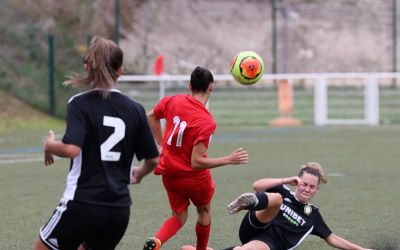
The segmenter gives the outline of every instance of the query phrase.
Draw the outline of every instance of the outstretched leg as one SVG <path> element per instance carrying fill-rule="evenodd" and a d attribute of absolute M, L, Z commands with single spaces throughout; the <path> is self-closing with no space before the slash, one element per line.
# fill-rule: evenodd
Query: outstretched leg
<path fill-rule="evenodd" d="M 268 204 L 267 208 L 259 210 L 255 212 L 257 220 L 261 222 L 262 223 L 268 223 L 272 221 L 277 215 L 278 214 L 283 201 L 282 196 L 278 193 L 264 193 L 267 194 Z"/>
<path fill-rule="evenodd" d="M 270 250 L 270 247 L 265 243 L 261 241 L 256 240 L 252 240 L 254 241 L 251 241 L 242 246 L 238 246 L 230 248 L 224 249 L 225 250 Z"/>
<path fill-rule="evenodd" d="M 279 208 L 282 203 L 282 198 L 280 194 L 276 193 L 256 192 L 258 193 L 245 193 L 241 195 L 227 206 L 228 212 L 232 214 L 240 211 L 244 209 L 247 210 L 256 211 L 267 210 L 275 215 L 272 218 L 276 216 L 276 215 L 279 210 Z"/>
<path fill-rule="evenodd" d="M 188 209 L 187 209 L 180 213 L 172 212 L 172 216 L 167 219 L 160 228 L 154 237 L 151 238 L 146 241 L 143 250 L 156 250 L 160 249 L 161 245 L 163 244 L 174 235 L 178 232 L 180 228 L 184 225 L 188 217 Z"/>
<path fill-rule="evenodd" d="M 276 216 L 278 214 L 281 205 L 283 201 L 281 195 L 277 193 L 272 193 L 260 192 L 255 194 L 251 193 L 246 193 L 241 195 L 231 203 L 228 206 L 228 211 L 231 213 L 235 213 L 244 209 L 251 211 L 247 213 L 242 221 L 239 231 L 239 237 L 244 247 L 253 247 L 253 244 L 259 245 L 264 243 L 255 243 L 253 242 L 249 245 L 247 245 L 253 237 L 263 231 Z M 245 248 L 235 247 L 234 249 L 248 249 L 250 248 Z M 264 247 L 259 249 L 265 249 Z"/>

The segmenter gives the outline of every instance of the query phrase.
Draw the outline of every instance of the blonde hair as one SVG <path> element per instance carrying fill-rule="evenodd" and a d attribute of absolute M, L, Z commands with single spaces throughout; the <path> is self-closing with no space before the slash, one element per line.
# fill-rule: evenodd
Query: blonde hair
<path fill-rule="evenodd" d="M 319 183 L 321 182 L 325 184 L 328 182 L 328 179 L 326 175 L 325 175 L 321 166 L 318 162 L 309 162 L 301 166 L 298 176 L 300 177 L 303 176 L 304 173 L 308 173 L 318 177 L 319 181 Z"/>
<path fill-rule="evenodd" d="M 95 36 L 92 40 L 88 49 L 83 57 L 83 61 L 87 74 L 86 76 L 74 75 L 70 76 L 68 80 L 63 83 L 66 86 L 70 85 L 74 87 L 85 87 L 91 89 L 97 88 L 101 90 L 104 97 L 108 96 L 108 90 L 114 87 L 118 77 L 118 73 L 117 72 L 123 63 L 123 52 L 113 41 L 97 36 Z"/>

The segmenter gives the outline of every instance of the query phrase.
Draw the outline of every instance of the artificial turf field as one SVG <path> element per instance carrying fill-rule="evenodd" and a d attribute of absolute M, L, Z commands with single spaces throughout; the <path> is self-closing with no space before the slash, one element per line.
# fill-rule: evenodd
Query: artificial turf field
<path fill-rule="evenodd" d="M 329 177 L 329 183 L 322 186 L 313 201 L 321 210 L 325 221 L 336 234 L 366 247 L 377 249 L 400 249 L 398 238 L 400 232 L 399 219 L 400 203 L 398 188 L 400 176 L 400 126 L 329 126 L 325 127 L 303 126 L 295 128 L 247 127 L 218 127 L 209 149 L 209 156 L 223 156 L 239 146 L 244 148 L 250 153 L 250 161 L 247 165 L 227 166 L 212 170 L 212 174 L 217 187 L 212 205 L 212 229 L 209 245 L 216 249 L 222 248 L 239 243 L 238 228 L 244 212 L 233 215 L 227 214 L 226 205 L 239 194 L 252 191 L 252 181 L 264 177 L 288 177 L 296 174 L 300 165 L 308 161 L 319 161 Z M 49 219 L 64 190 L 69 161 L 64 159 L 56 159 L 56 163 L 50 167 L 45 167 L 41 161 L 42 141 L 49 128 L 54 129 L 59 136 L 64 132 L 64 123 L 53 123 L 52 127 L 36 126 L 23 126 L 18 129 L 0 130 L 0 249 L 32 249 L 38 234 L 39 227 Z M 151 237 L 170 214 L 168 202 L 159 176 L 150 175 L 146 177 L 140 185 L 130 186 L 133 203 L 130 224 L 124 237 L 117 249 L 124 250 L 140 250 L 146 238 Z M 195 242 L 195 209 L 191 207 L 188 221 L 178 234 L 164 245 L 163 249 L 177 250 L 181 245 Z M 320 239 L 310 235 L 298 249 L 318 250 L 331 248 Z"/>

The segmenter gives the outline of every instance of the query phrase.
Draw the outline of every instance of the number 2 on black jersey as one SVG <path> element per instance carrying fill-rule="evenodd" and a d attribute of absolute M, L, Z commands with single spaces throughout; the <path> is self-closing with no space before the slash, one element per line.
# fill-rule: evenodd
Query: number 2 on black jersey
<path fill-rule="evenodd" d="M 179 129 L 177 137 L 176 144 L 177 147 L 181 147 L 182 145 L 182 140 L 184 131 L 187 125 L 187 122 L 185 121 L 181 121 L 179 117 L 177 116 L 176 116 L 173 118 L 174 128 L 168 139 L 167 144 L 170 145 L 172 144 L 172 139 L 175 132 L 178 126 L 179 126 Z"/>
<path fill-rule="evenodd" d="M 114 133 L 109 136 L 100 146 L 101 158 L 102 161 L 119 161 L 121 154 L 120 152 L 115 152 L 110 150 L 125 137 L 125 129 L 126 127 L 124 121 L 121 119 L 116 117 L 104 116 L 103 119 L 103 125 L 106 126 L 110 127 L 114 127 Z"/>

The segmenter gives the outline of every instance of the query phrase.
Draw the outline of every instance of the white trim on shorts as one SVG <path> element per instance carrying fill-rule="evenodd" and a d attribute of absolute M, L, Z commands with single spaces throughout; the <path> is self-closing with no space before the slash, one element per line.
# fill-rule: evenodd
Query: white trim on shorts
<path fill-rule="evenodd" d="M 248 219 L 251 226 L 257 229 L 264 229 L 268 227 L 271 223 L 272 222 L 268 222 L 267 224 L 264 225 L 266 226 L 260 227 L 256 226 L 252 223 L 250 215 L 251 215 L 251 212 L 249 212 L 248 215 Z M 258 221 L 261 223 L 263 222 Z"/>
<path fill-rule="evenodd" d="M 57 225 L 61 218 L 63 213 L 67 210 L 67 204 L 69 200 L 65 199 L 62 198 L 60 201 L 60 205 L 58 206 L 50 219 L 47 224 L 46 224 L 40 228 L 40 232 L 39 234 L 41 239 L 46 245 L 52 249 L 57 250 L 59 249 L 59 246 L 51 242 L 51 239 L 47 238 L 50 236 L 54 229 Z"/>

